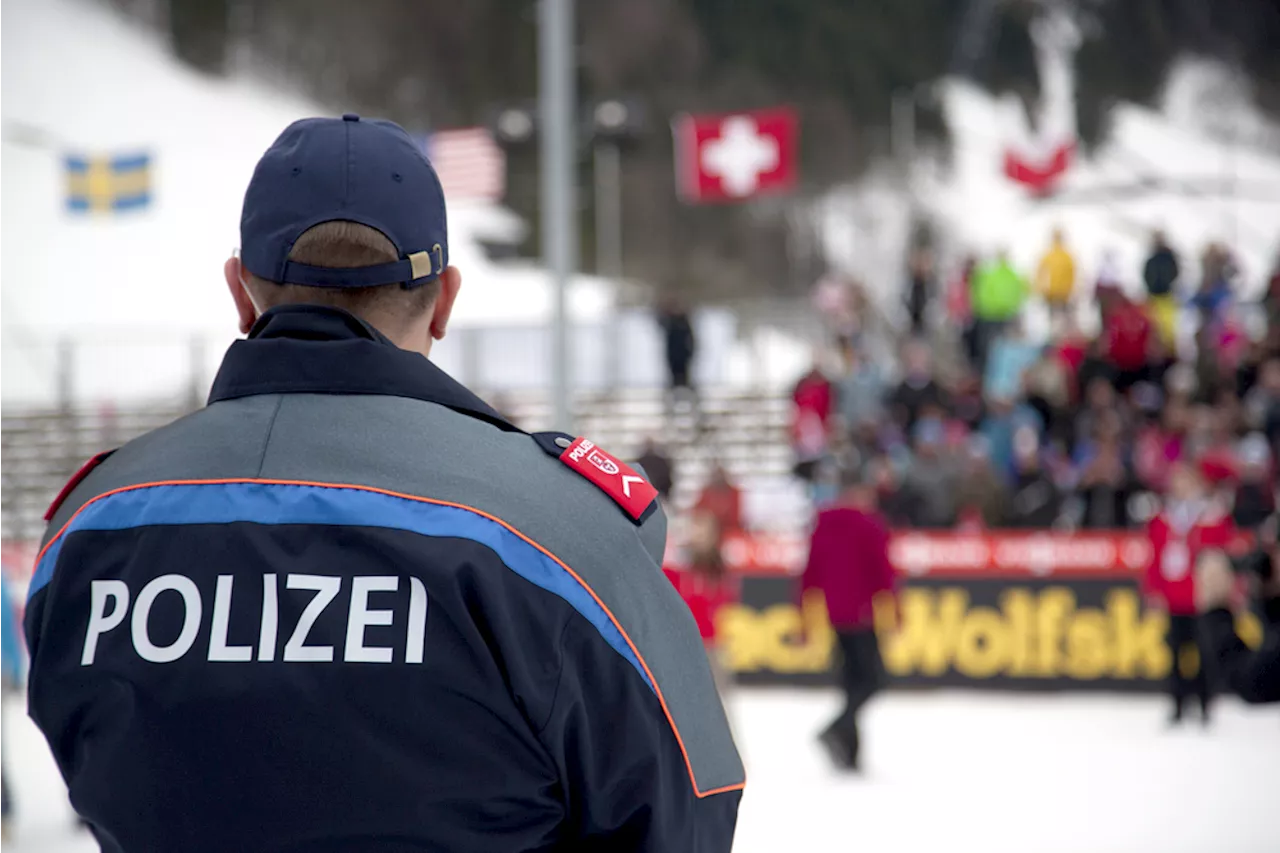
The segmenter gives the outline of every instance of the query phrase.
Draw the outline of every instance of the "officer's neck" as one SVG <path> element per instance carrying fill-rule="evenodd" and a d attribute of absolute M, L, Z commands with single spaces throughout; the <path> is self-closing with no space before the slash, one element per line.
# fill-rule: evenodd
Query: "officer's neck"
<path fill-rule="evenodd" d="M 359 312 L 321 305 L 321 310 L 340 315 L 347 315 L 348 321 L 353 323 L 357 321 L 397 348 L 429 357 L 433 341 L 431 312 L 425 312 L 421 317 L 409 319 L 386 312 Z M 302 310 L 315 310 L 315 306 L 302 303 L 277 306 L 277 311 Z M 254 326 L 261 327 L 261 319 Z"/>
<path fill-rule="evenodd" d="M 420 323 L 413 323 L 410 329 L 397 328 L 395 322 L 382 327 L 372 320 L 366 320 L 396 346 L 401 349 L 417 353 L 429 358 L 433 342 L 428 319 Z"/>

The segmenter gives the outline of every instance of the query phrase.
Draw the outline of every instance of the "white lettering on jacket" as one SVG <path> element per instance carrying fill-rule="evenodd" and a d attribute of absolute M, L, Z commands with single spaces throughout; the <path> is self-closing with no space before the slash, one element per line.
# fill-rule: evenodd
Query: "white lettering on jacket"
<path fill-rule="evenodd" d="M 207 660 L 213 662 L 277 661 L 277 644 L 282 628 L 289 633 L 280 660 L 292 663 L 333 662 L 336 645 L 323 643 L 315 627 L 346 586 L 350 592 L 345 635 L 343 647 L 342 661 L 352 663 L 424 663 L 428 598 L 423 581 L 411 576 L 406 587 L 397 576 L 369 576 L 343 577 L 293 573 L 283 576 L 284 589 L 314 592 L 292 625 L 281 626 L 279 575 L 272 573 L 262 575 L 262 593 L 256 651 L 248 636 L 232 636 L 232 624 L 244 625 L 232 616 L 244 607 L 245 594 L 236 595 L 234 575 L 217 575 L 212 594 L 212 608 L 207 607 L 197 582 L 181 574 L 166 574 L 148 581 L 134 596 L 125 580 L 113 579 L 93 580 L 90 585 L 90 604 L 80 665 L 89 667 L 101 659 L 101 641 L 128 621 L 131 650 L 145 661 L 163 664 L 181 660 L 193 650 L 202 627 L 208 626 Z M 406 624 L 393 634 L 404 637 L 403 656 L 392 646 L 371 645 L 368 628 L 394 626 L 397 610 L 391 608 L 407 596 Z M 158 603 L 161 608 L 180 607 L 181 618 L 177 638 L 153 634 L 152 613 Z"/>

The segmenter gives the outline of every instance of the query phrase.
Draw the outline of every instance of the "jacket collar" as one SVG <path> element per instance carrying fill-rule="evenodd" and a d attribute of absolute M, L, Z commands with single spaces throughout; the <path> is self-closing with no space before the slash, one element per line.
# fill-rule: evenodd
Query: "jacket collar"
<path fill-rule="evenodd" d="M 519 431 L 482 400 L 420 354 L 402 350 L 365 321 L 341 309 L 311 304 L 275 307 L 261 316 L 245 339 L 231 344 L 211 388 L 209 403 L 262 394 L 313 393 L 399 396 L 435 403 L 488 422 L 508 431 Z"/>

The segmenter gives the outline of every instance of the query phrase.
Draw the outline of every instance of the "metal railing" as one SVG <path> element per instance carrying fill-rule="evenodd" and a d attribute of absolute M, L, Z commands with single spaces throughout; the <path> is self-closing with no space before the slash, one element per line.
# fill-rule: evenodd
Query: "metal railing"
<path fill-rule="evenodd" d="M 708 388 L 700 396 L 698 417 L 686 406 L 671 407 L 664 391 L 653 389 L 581 391 L 573 399 L 578 431 L 623 456 L 634 455 L 648 436 L 664 442 L 675 466 L 677 486 L 673 502 L 678 508 L 690 504 L 714 462 L 721 462 L 742 485 L 765 491 L 788 479 L 792 460 L 786 439 L 790 402 L 784 395 Z M 69 407 L 6 407 L 0 420 L 0 481 L 0 537 L 9 542 L 29 542 L 40 538 L 44 529 L 43 513 L 70 476 L 91 456 L 168 423 L 197 407 L 184 400 L 148 404 Z M 522 427 L 533 431 L 550 427 L 550 399 L 545 389 L 488 395 Z"/>
<path fill-rule="evenodd" d="M 0 343 L 5 405 L 65 409 L 91 407 L 104 402 L 144 402 L 193 407 L 202 402 L 233 335 L 159 333 L 142 329 L 59 337 L 8 326 Z M 692 369 L 698 386 L 774 391 L 792 382 L 807 365 L 808 347 L 795 344 L 797 329 L 786 335 L 762 333 L 763 324 L 755 320 L 740 324 L 734 312 L 712 309 L 694 314 L 699 349 Z M 432 360 L 468 387 L 504 393 L 544 390 L 548 385 L 552 333 L 545 324 L 455 328 L 433 348 Z M 666 382 L 664 342 L 651 314 L 630 309 L 598 322 L 573 326 L 571 385 L 577 392 L 661 388 Z"/>

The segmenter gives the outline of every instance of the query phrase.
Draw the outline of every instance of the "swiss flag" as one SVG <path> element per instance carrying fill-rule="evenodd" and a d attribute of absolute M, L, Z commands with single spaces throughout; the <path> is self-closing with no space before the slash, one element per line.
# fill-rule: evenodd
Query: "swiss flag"
<path fill-rule="evenodd" d="M 797 113 L 786 106 L 745 112 L 678 116 L 673 122 L 677 190 L 685 201 L 697 203 L 732 201 L 787 191 L 796 184 L 799 130 Z"/>

